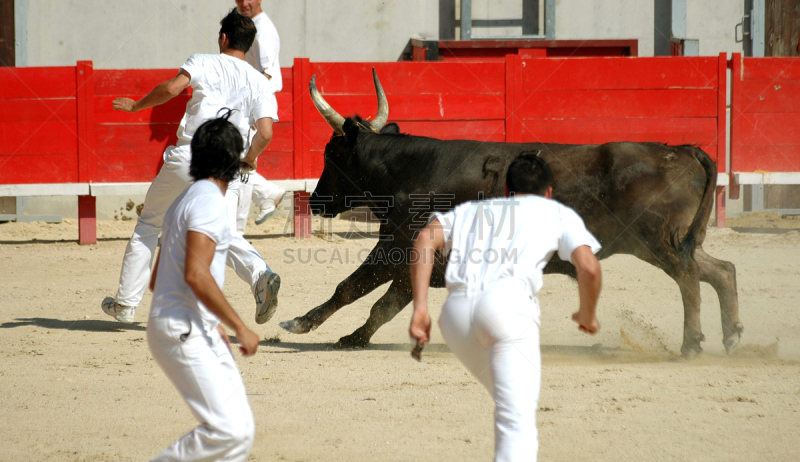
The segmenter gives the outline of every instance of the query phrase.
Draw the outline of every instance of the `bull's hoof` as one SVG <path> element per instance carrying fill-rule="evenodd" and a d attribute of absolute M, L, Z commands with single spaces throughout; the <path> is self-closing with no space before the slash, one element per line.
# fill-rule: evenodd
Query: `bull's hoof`
<path fill-rule="evenodd" d="M 731 354 L 741 346 L 741 335 L 743 331 L 743 325 L 740 323 L 736 323 L 734 326 L 734 331 L 723 339 L 723 344 L 725 348 L 727 354 Z"/>
<path fill-rule="evenodd" d="M 703 350 L 699 343 L 706 340 L 703 334 L 700 334 L 694 338 L 690 337 L 685 337 L 684 342 L 681 348 L 681 354 L 684 359 L 690 360 L 696 358 Z"/>
<path fill-rule="evenodd" d="M 686 360 L 692 360 L 696 358 L 701 352 L 702 354 L 702 349 L 697 350 L 695 349 L 683 349 L 682 347 L 681 353 L 681 357 Z"/>
<path fill-rule="evenodd" d="M 361 349 L 366 347 L 369 343 L 368 339 L 364 340 L 362 336 L 356 333 L 354 333 L 347 336 L 340 338 L 333 346 L 334 349 Z"/>
<path fill-rule="evenodd" d="M 315 328 L 309 321 L 301 317 L 299 317 L 292 320 L 286 321 L 279 323 L 280 327 L 289 332 L 296 334 L 304 334 L 309 332 Z"/>

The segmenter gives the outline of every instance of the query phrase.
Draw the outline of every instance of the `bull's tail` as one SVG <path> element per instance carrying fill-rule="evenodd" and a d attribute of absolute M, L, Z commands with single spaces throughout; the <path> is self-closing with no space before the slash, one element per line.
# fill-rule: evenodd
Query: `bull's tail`
<path fill-rule="evenodd" d="M 691 149 L 695 159 L 704 167 L 706 174 L 706 184 L 700 204 L 693 220 L 686 234 L 679 242 L 678 247 L 681 256 L 684 261 L 694 258 L 694 253 L 698 240 L 702 241 L 710 214 L 714 204 L 715 193 L 717 178 L 717 167 L 708 154 L 701 149 L 687 146 L 686 148 Z"/>

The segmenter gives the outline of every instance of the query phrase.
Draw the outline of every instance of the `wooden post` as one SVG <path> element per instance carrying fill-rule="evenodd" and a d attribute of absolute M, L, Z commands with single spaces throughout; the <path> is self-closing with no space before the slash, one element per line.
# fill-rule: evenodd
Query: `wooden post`
<path fill-rule="evenodd" d="M 726 160 L 727 130 L 726 117 L 727 95 L 727 53 L 723 52 L 718 55 L 718 85 L 717 126 L 717 148 L 716 159 L 718 168 L 718 172 L 727 172 L 728 168 Z M 717 218 L 717 228 L 724 228 L 726 219 L 726 202 L 725 200 L 726 186 L 719 186 L 716 188 L 717 194 L 716 210 Z M 715 177 L 714 182 L 718 181 Z"/>
<path fill-rule="evenodd" d="M 728 197 L 733 200 L 740 198 L 740 185 L 734 182 L 734 171 L 735 161 L 738 149 L 736 131 L 737 126 L 736 121 L 738 116 L 735 112 L 740 104 L 738 92 L 741 87 L 739 84 L 741 77 L 741 70 L 742 62 L 740 53 L 733 53 L 730 65 L 732 70 L 731 87 L 731 134 L 730 157 L 730 162 L 727 168 L 729 176 Z"/>
<path fill-rule="evenodd" d="M 89 245 L 96 244 L 97 240 L 96 235 L 96 196 L 87 195 L 78 197 L 79 231 L 79 245 Z"/>
<path fill-rule="evenodd" d="M 727 53 L 721 52 L 718 58 L 718 85 L 717 126 L 717 163 L 719 172 L 728 172 L 726 155 L 727 135 L 726 113 L 727 99 Z"/>
<path fill-rule="evenodd" d="M 519 55 L 506 55 L 505 66 L 505 118 L 506 142 L 519 142 L 521 136 L 522 124 L 517 118 L 515 113 L 516 109 L 517 95 L 520 90 L 519 86 L 520 78 L 521 59 Z"/>
<path fill-rule="evenodd" d="M 726 215 L 725 211 L 726 207 L 726 190 L 725 186 L 717 186 L 715 190 L 716 192 L 716 220 L 717 228 L 726 228 Z"/>
<path fill-rule="evenodd" d="M 294 191 L 294 208 L 293 212 L 294 236 L 296 239 L 307 238 L 311 236 L 311 230 L 312 224 L 309 201 L 310 197 L 310 193 L 303 191 Z"/>
<path fill-rule="evenodd" d="M 309 58 L 295 58 L 293 68 L 293 129 L 294 159 L 293 179 L 309 178 L 309 164 L 307 160 L 310 153 L 310 121 L 309 106 L 311 102 L 308 86 L 311 76 L 311 66 Z M 294 208 L 293 212 L 294 234 L 295 238 L 306 238 L 311 236 L 311 216 L 308 201 L 311 195 L 304 191 L 294 191 Z"/>
<path fill-rule="evenodd" d="M 95 153 L 94 92 L 93 65 L 91 61 L 78 61 L 76 68 L 77 139 L 78 177 L 78 183 L 90 183 L 93 179 L 96 157 Z M 96 244 L 96 198 L 88 194 L 88 196 L 79 196 L 79 244 L 84 245 Z"/>
<path fill-rule="evenodd" d="M 293 166 L 293 179 L 300 179 L 307 178 L 308 166 L 306 160 L 310 150 L 310 125 L 308 104 L 311 104 L 308 88 L 311 77 L 310 73 L 311 67 L 309 58 L 295 58 L 293 68 L 293 93 L 292 97 L 293 105 Z"/>

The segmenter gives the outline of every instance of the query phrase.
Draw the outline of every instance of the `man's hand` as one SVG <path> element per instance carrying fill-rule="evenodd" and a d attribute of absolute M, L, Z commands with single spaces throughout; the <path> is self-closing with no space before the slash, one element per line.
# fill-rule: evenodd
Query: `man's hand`
<path fill-rule="evenodd" d="M 592 314 L 585 314 L 580 311 L 573 313 L 572 318 L 579 326 L 579 330 L 585 333 L 593 335 L 600 330 L 600 324 L 596 317 Z"/>
<path fill-rule="evenodd" d="M 596 317 L 596 307 L 602 284 L 602 274 L 599 262 L 591 250 L 589 246 L 584 245 L 575 249 L 572 254 L 572 262 L 576 269 L 578 284 L 580 303 L 578 312 L 574 313 L 572 318 L 579 326 L 580 331 L 590 334 L 594 334 L 600 329 L 600 325 Z"/>
<path fill-rule="evenodd" d="M 220 321 L 235 331 L 240 345 L 240 349 L 245 356 L 250 356 L 255 353 L 259 343 L 259 337 L 245 326 L 235 311 L 227 301 L 210 272 L 210 266 L 216 251 L 216 243 L 209 237 L 202 233 L 190 230 L 187 234 L 186 243 L 186 256 L 184 274 L 185 281 L 197 298 L 201 302 L 213 313 L 219 317 Z M 220 326 L 220 333 L 225 339 L 227 336 Z"/>
<path fill-rule="evenodd" d="M 221 324 L 220 323 L 217 327 L 219 333 L 221 337 L 225 342 L 230 350 L 232 349 L 229 336 L 228 336 L 227 332 Z"/>
<path fill-rule="evenodd" d="M 257 159 L 267 146 L 271 140 L 273 135 L 272 126 L 273 120 L 268 117 L 264 117 L 255 121 L 256 133 L 251 141 L 251 145 L 243 159 L 244 162 L 251 166 L 254 171 L 257 167 Z"/>
<path fill-rule="evenodd" d="M 188 87 L 192 77 L 182 68 L 176 76 L 172 79 L 159 83 L 153 90 L 138 101 L 123 97 L 117 98 L 112 102 L 113 109 L 132 113 L 162 104 L 179 95 Z"/>
<path fill-rule="evenodd" d="M 256 172 L 257 168 L 257 158 L 254 158 L 250 159 L 246 157 L 245 157 L 242 162 L 243 166 L 246 165 L 250 168 L 250 172 Z"/>
<path fill-rule="evenodd" d="M 136 112 L 135 106 L 136 102 L 133 99 L 121 97 L 113 100 L 112 105 L 114 110 L 120 110 L 126 112 L 132 113 Z"/>
<path fill-rule="evenodd" d="M 415 309 L 412 315 L 412 318 L 409 330 L 409 335 L 416 340 L 418 346 L 423 346 L 430 341 L 431 319 L 426 309 Z"/>
<path fill-rule="evenodd" d="M 243 326 L 236 332 L 237 340 L 239 341 L 241 353 L 245 356 L 252 356 L 257 350 L 260 340 L 258 335 L 248 328 Z"/>
<path fill-rule="evenodd" d="M 434 264 L 434 257 L 436 250 L 445 247 L 444 233 L 440 222 L 436 218 L 419 233 L 413 244 L 413 248 L 418 258 L 411 262 L 410 269 L 412 286 L 413 308 L 411 323 L 409 329 L 409 335 L 417 341 L 417 347 L 420 348 L 430 341 L 431 320 L 428 310 L 428 291 Z"/>

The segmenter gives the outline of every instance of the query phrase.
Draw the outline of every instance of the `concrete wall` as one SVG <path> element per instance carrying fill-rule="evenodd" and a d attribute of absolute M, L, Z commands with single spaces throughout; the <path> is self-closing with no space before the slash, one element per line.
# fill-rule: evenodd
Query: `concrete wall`
<path fill-rule="evenodd" d="M 630 0 L 625 2 L 604 0 L 556 0 L 556 39 L 589 39 L 634 38 L 639 40 L 639 56 L 653 56 L 654 37 L 654 0 Z M 686 28 L 687 38 L 699 39 L 700 47 L 700 55 L 715 55 L 721 52 L 742 52 L 742 43 L 735 43 L 734 32 L 735 25 L 742 21 L 743 9 L 743 0 L 692 0 L 687 2 L 687 13 Z"/>
<path fill-rule="evenodd" d="M 631 0 L 622 2 L 618 1 L 598 0 L 556 0 L 556 39 L 638 39 L 639 56 L 653 56 L 653 0 Z"/>
<path fill-rule="evenodd" d="M 77 60 L 92 60 L 96 68 L 178 68 L 191 54 L 199 52 L 218 53 L 216 38 L 220 19 L 235 2 L 223 0 L 181 0 L 175 1 L 153 0 L 122 1 L 76 0 L 50 1 L 46 0 L 27 0 L 27 44 L 24 58 L 27 66 L 43 66 L 74 65 Z"/>
<path fill-rule="evenodd" d="M 691 0 L 686 2 L 687 13 L 686 26 L 687 38 L 694 38 L 699 39 L 700 51 L 700 56 L 715 55 L 721 52 L 735 53 L 743 53 L 743 43 L 735 43 L 735 25 L 742 21 L 744 11 L 743 0 Z"/>
<path fill-rule="evenodd" d="M 15 0 L 17 22 L 28 26 L 18 32 L 18 64 L 30 66 L 74 65 L 77 60 L 91 59 L 97 68 L 177 68 L 192 53 L 217 51 L 216 38 L 220 19 L 234 4 L 234 0 L 138 0 L 134 2 L 90 0 Z M 308 57 L 314 61 L 392 61 L 397 59 L 411 36 L 434 38 L 453 31 L 440 31 L 440 11 L 460 17 L 460 0 L 263 0 L 262 6 L 275 24 L 281 37 L 282 47 L 280 59 L 283 66 L 291 66 L 294 57 Z M 577 39 L 638 38 L 640 56 L 653 56 L 654 0 L 556 0 L 556 39 Z M 694 0 L 687 3 L 687 36 L 700 39 L 700 54 L 705 55 L 742 50 L 742 44 L 734 41 L 734 27 L 742 19 L 743 0 Z M 472 0 L 473 20 L 521 19 L 523 2 L 530 5 L 536 2 L 521 0 Z M 511 36 L 521 34 L 521 27 L 474 27 L 473 36 Z M 539 0 L 539 9 L 543 10 L 544 0 Z"/>
<path fill-rule="evenodd" d="M 399 1 L 363 0 L 358 1 L 346 0 L 263 0 L 262 7 L 274 22 L 281 38 L 282 49 L 280 59 L 283 66 L 290 66 L 294 57 L 308 57 L 313 61 L 396 61 L 411 36 L 438 37 L 438 5 L 432 0 L 403 0 Z"/>
<path fill-rule="evenodd" d="M 73 65 L 78 60 L 92 60 L 96 68 L 177 68 L 193 53 L 216 53 L 219 21 L 236 2 L 232 0 L 138 0 L 134 2 L 90 0 L 15 0 L 17 15 L 25 16 L 21 22 L 28 27 L 18 34 L 18 65 L 29 66 Z M 397 59 L 411 36 L 436 37 L 438 32 L 438 6 L 430 0 L 383 1 L 379 0 L 264 0 L 262 6 L 275 24 L 282 41 L 280 60 L 283 66 L 291 66 L 294 57 L 308 57 L 315 61 L 392 61 Z"/>

